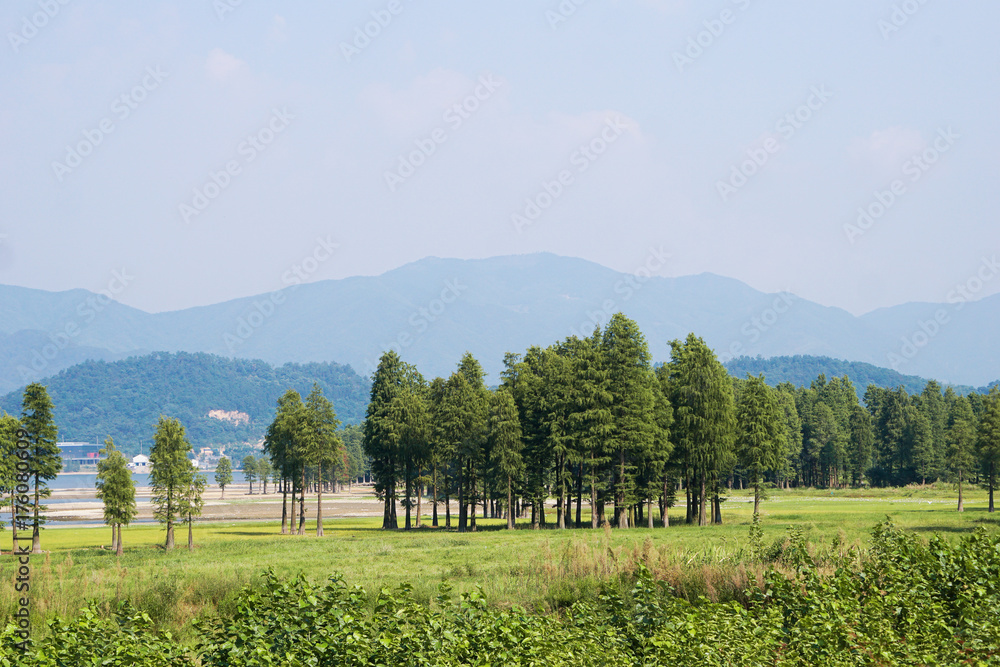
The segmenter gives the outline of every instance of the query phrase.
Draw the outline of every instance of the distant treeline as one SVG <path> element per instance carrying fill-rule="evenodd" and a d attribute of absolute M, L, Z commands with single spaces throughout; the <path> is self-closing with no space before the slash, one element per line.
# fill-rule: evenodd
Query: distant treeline
<path fill-rule="evenodd" d="M 338 416 L 344 424 L 357 424 L 363 419 L 369 383 L 349 367 L 333 363 L 286 364 L 278 368 L 259 360 L 230 359 L 203 353 L 157 353 L 114 362 L 88 361 L 64 370 L 44 382 L 55 405 L 55 417 L 61 441 L 102 442 L 109 434 L 127 456 L 138 453 L 140 441 L 148 454 L 155 425 L 161 415 L 179 419 L 185 426 L 188 439 L 195 447 L 260 440 L 273 417 L 276 400 L 289 387 L 306 393 L 315 381 L 336 405 Z M 246 413 L 249 419 L 240 424 L 207 417 L 210 410 L 238 411 Z M 0 408 L 13 416 L 20 414 L 21 391 L 0 398 Z"/>
<path fill-rule="evenodd" d="M 871 385 L 886 388 L 902 387 L 910 394 L 921 393 L 928 380 L 919 376 L 904 375 L 896 371 L 867 363 L 848 361 L 821 356 L 794 355 L 765 358 L 740 356 L 723 364 L 734 377 L 764 374 L 772 387 L 784 382 L 799 386 L 807 386 L 820 375 L 831 377 L 849 376 L 862 398 L 867 387 Z M 944 385 L 961 395 L 972 393 L 987 393 L 991 387 L 998 385 L 1000 381 L 996 381 L 985 387 L 976 388 L 965 385 Z"/>

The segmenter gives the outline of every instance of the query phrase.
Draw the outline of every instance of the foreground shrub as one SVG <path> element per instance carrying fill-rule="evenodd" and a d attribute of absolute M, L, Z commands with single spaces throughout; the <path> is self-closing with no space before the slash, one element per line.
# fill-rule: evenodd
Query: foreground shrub
<path fill-rule="evenodd" d="M 0 665 L 202 665 L 206 667 L 273 665 L 630 665 L 695 664 L 700 666 L 827 665 L 1000 665 L 1000 539 L 981 530 L 952 546 L 935 536 L 925 544 L 887 522 L 876 527 L 867 557 L 841 562 L 833 574 L 820 574 L 799 536 L 793 536 L 787 561 L 795 570 L 770 569 L 759 586 L 746 592 L 744 604 L 684 600 L 640 564 L 629 587 L 607 586 L 594 602 L 575 602 L 556 616 L 490 607 L 478 592 L 452 599 L 446 586 L 429 605 L 416 601 L 409 585 L 370 596 L 336 576 L 320 586 L 301 577 L 283 581 L 270 572 L 241 594 L 231 615 L 195 622 L 197 641 L 187 656 L 168 634 L 155 633 L 148 615 L 123 607 L 114 619 L 101 619 L 91 607 L 71 622 L 53 621 L 51 636 L 23 657 L 12 646 L 12 627 L 5 630 L 0 651 Z"/>

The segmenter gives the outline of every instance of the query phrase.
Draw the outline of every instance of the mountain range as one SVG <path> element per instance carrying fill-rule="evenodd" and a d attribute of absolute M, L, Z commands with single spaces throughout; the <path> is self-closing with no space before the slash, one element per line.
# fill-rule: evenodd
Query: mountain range
<path fill-rule="evenodd" d="M 588 335 L 618 310 L 635 319 L 647 337 L 654 361 L 667 360 L 670 340 L 695 332 L 712 346 L 724 362 L 740 356 L 812 355 L 859 361 L 949 383 L 982 386 L 1000 377 L 1000 352 L 991 337 L 1000 322 L 1000 294 L 975 301 L 953 298 L 951 303 L 909 303 L 857 316 L 786 293 L 764 293 L 732 278 L 709 274 L 673 278 L 624 274 L 585 260 L 544 253 L 473 260 L 427 258 L 377 276 L 321 281 L 291 286 L 278 292 L 164 313 L 148 313 L 85 290 L 54 292 L 0 285 L 0 392 L 8 392 L 86 360 L 111 361 L 150 352 L 203 352 L 234 358 L 259 359 L 272 364 L 324 362 L 347 364 L 364 377 L 372 373 L 382 352 L 391 346 L 428 377 L 450 374 L 466 349 L 476 355 L 495 384 L 505 352 L 522 352 L 530 345 L 545 345 L 573 334 Z"/>

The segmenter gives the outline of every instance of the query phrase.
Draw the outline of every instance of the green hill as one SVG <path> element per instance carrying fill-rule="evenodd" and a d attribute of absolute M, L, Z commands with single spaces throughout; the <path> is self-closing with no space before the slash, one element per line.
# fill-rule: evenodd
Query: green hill
<path fill-rule="evenodd" d="M 748 374 L 755 375 L 764 374 L 768 384 L 773 386 L 786 381 L 797 386 L 807 386 L 822 373 L 829 378 L 847 375 L 853 383 L 858 394 L 862 399 L 868 384 L 886 388 L 904 387 L 909 394 L 921 393 L 928 380 L 919 376 L 904 375 L 896 371 L 861 362 L 853 362 L 821 356 L 794 355 L 766 358 L 741 356 L 724 364 L 731 376 L 743 378 Z M 964 395 L 974 391 L 987 392 L 988 388 L 975 388 L 970 386 L 941 384 L 951 386 L 956 392 Z"/>
<path fill-rule="evenodd" d="M 273 417 L 277 398 L 291 387 L 306 396 L 315 380 L 334 404 L 338 417 L 344 425 L 358 423 L 363 419 L 369 392 L 368 381 L 355 373 L 351 367 L 332 363 L 286 364 L 277 368 L 259 360 L 230 359 L 203 353 L 166 353 L 161 352 L 112 362 L 90 361 L 78 364 L 42 381 L 47 386 L 55 406 L 55 415 L 61 441 L 101 442 L 109 434 L 120 448 L 130 454 L 139 452 L 140 440 L 147 453 L 151 444 L 155 424 L 160 415 L 178 418 L 186 428 L 188 438 L 195 447 L 260 440 Z M 12 414 L 20 415 L 21 391 L 15 391 L 0 399 L 0 408 Z M 210 410 L 238 414 L 236 422 L 209 417 Z"/>

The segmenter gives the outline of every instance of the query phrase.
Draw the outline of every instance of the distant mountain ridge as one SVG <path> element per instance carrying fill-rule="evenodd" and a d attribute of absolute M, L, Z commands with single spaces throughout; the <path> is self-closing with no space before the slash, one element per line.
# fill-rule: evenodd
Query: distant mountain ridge
<path fill-rule="evenodd" d="M 906 304 L 856 317 L 841 309 L 823 306 L 789 294 L 766 294 L 733 279 L 711 274 L 673 278 L 630 276 L 584 260 L 542 253 L 475 260 L 427 258 L 374 277 L 357 277 L 304 284 L 273 293 L 172 312 L 151 314 L 77 290 L 55 293 L 0 285 L 0 391 L 9 391 L 86 359 L 114 360 L 155 351 L 204 352 L 232 358 L 259 359 L 271 364 L 335 361 L 349 365 L 362 375 L 371 375 L 383 350 L 392 347 L 429 377 L 449 374 L 464 351 L 473 352 L 495 383 L 506 351 L 523 352 L 529 345 L 545 345 L 575 333 L 586 335 L 619 310 L 636 320 L 647 337 L 654 360 L 668 359 L 669 341 L 695 331 L 723 358 L 808 355 L 855 360 L 941 381 L 979 387 L 1000 377 L 1000 350 L 991 339 L 1000 324 L 1000 295 L 958 304 Z M 946 323 L 934 323 L 943 310 Z"/>

